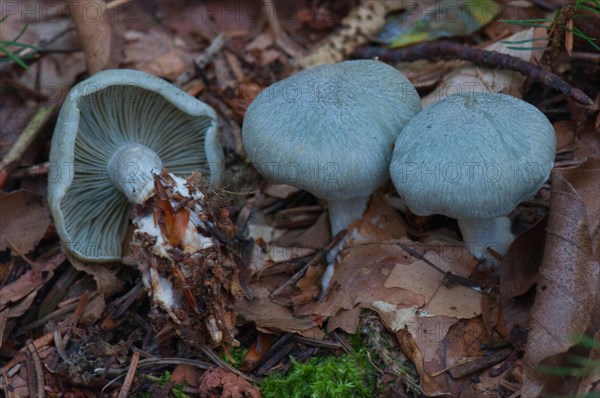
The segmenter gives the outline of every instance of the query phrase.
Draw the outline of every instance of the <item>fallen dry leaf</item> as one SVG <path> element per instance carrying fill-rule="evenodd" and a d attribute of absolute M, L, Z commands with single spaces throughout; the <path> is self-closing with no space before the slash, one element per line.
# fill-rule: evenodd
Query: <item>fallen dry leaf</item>
<path fill-rule="evenodd" d="M 299 230 L 290 230 L 276 240 L 275 243 L 280 246 L 287 247 L 299 247 L 316 249 L 320 249 L 327 246 L 331 239 L 329 228 L 329 219 L 327 213 L 322 213 L 314 224 L 307 229 Z"/>
<path fill-rule="evenodd" d="M 432 359 L 428 360 L 424 356 L 422 362 L 415 362 L 421 378 L 421 387 L 424 394 L 428 396 L 438 396 L 442 395 L 456 397 L 482 397 L 486 391 L 495 389 L 501 377 L 494 379 L 481 380 L 477 383 L 473 383 L 469 374 L 457 378 L 452 376 L 453 369 L 470 360 L 483 357 L 484 353 L 480 348 L 481 342 L 487 342 L 487 332 L 480 316 L 449 325 L 443 318 L 423 326 L 421 338 L 428 338 L 438 347 Z M 414 344 L 418 345 L 420 340 L 414 339 Z M 448 368 L 448 372 L 443 370 Z M 402 341 L 406 341 L 406 337 Z"/>
<path fill-rule="evenodd" d="M 65 255 L 61 253 L 43 261 L 31 262 L 33 268 L 20 276 L 16 281 L 4 286 L 0 290 L 0 312 L 12 303 L 16 303 L 41 287 L 54 275 L 54 270 L 66 260 Z"/>
<path fill-rule="evenodd" d="M 555 131 L 557 140 L 557 150 L 558 152 L 571 149 L 574 145 L 575 135 L 575 127 L 573 122 L 569 120 L 561 120 L 553 123 L 553 127 Z"/>
<path fill-rule="evenodd" d="M 600 267 L 592 238 L 598 236 L 598 196 L 593 194 L 598 191 L 598 160 L 593 158 L 580 167 L 567 170 L 558 170 L 552 173 L 552 190 L 544 255 L 537 283 L 537 291 L 534 305 L 531 311 L 531 322 L 524 360 L 525 371 L 522 392 L 523 396 L 532 397 L 538 396 L 544 391 L 555 393 L 564 392 L 560 385 L 566 385 L 563 380 L 537 371 L 536 367 L 540 364 L 554 366 L 561 364 L 562 356 L 575 344 L 576 335 L 586 333 L 593 315 L 598 314 L 600 277 Z"/>
<path fill-rule="evenodd" d="M 265 355 L 273 344 L 274 342 L 274 334 L 259 333 L 249 348 L 247 353 L 240 368 L 240 370 L 247 373 L 252 371 L 255 367 Z"/>
<path fill-rule="evenodd" d="M 473 65 L 469 63 L 446 75 L 440 84 L 429 94 L 422 99 L 423 106 L 427 106 L 453 94 L 475 92 L 496 92 L 511 95 L 518 98 L 522 98 L 522 93 L 525 77 L 517 72 L 487 68 Z M 511 47 L 532 47 L 531 43 L 516 43 L 524 40 L 543 39 L 533 42 L 535 47 L 545 48 L 544 38 L 547 33 L 545 29 L 531 28 L 526 30 L 520 31 L 505 39 L 487 46 L 485 50 L 508 54 L 527 61 L 531 61 L 535 58 L 539 58 L 540 53 L 531 50 L 508 48 Z"/>
<path fill-rule="evenodd" d="M 543 257 L 546 235 L 547 217 L 538 222 L 535 226 L 517 237 L 510 247 L 508 252 L 504 258 L 501 267 L 500 292 L 503 302 L 524 294 L 536 283 L 537 273 Z"/>
<path fill-rule="evenodd" d="M 600 158 L 596 157 L 589 159 L 581 165 L 575 168 L 559 169 L 556 171 L 561 174 L 575 190 L 579 196 L 585 208 L 594 257 L 595 261 L 600 262 Z"/>
<path fill-rule="evenodd" d="M 168 34 L 161 28 L 151 28 L 148 32 L 129 31 L 125 33 L 125 42 L 123 51 L 125 55 L 123 62 L 130 67 L 170 80 L 175 80 L 187 70 L 193 68 L 193 58 L 188 52 L 186 48 L 178 43 L 172 36 Z"/>
<path fill-rule="evenodd" d="M 355 334 L 360 324 L 361 307 L 355 307 L 355 308 L 348 310 L 341 309 L 336 315 L 329 317 L 327 324 L 327 331 L 330 332 L 339 329 L 349 334 Z"/>
<path fill-rule="evenodd" d="M 283 331 L 299 333 L 310 330 L 318 326 L 314 316 L 298 317 L 294 316 L 289 309 L 271 300 L 269 296 L 270 291 L 280 286 L 287 281 L 288 277 L 284 275 L 274 275 L 263 278 L 259 281 L 254 282 L 250 286 L 254 294 L 254 299 L 250 301 L 245 299 L 238 301 L 235 306 L 236 311 L 241 319 L 256 324 L 259 330 L 263 330 L 266 332 Z"/>
<path fill-rule="evenodd" d="M 397 264 L 384 283 L 384 287 L 399 287 L 421 295 L 427 304 L 423 307 L 423 311 L 429 316 L 441 315 L 458 318 L 471 318 L 480 314 L 480 294 L 464 286 L 455 286 L 449 289 L 443 285 L 444 275 L 422 260 L 417 260 L 409 264 Z M 470 268 L 452 270 L 459 267 L 454 266 L 437 253 L 427 252 L 424 257 L 438 266 L 445 271 L 450 271 L 460 276 L 468 277 L 470 273 Z M 470 265 L 472 261 L 467 261 L 459 264 Z"/>
<path fill-rule="evenodd" d="M 426 304 L 422 296 L 400 288 L 383 288 L 384 282 L 396 264 L 411 262 L 412 258 L 398 246 L 387 243 L 372 243 L 348 248 L 335 268 L 334 276 L 331 281 L 331 288 L 322 302 L 310 302 L 298 305 L 294 310 L 295 315 L 303 316 L 314 314 L 324 317 L 335 315 L 342 309 L 349 310 L 364 303 L 380 302 L 392 305 L 401 304 L 411 308 L 418 308 Z M 303 286 L 300 280 L 299 286 Z"/>
<path fill-rule="evenodd" d="M 373 194 L 368 208 L 361 220 L 356 224 L 354 229 L 351 231 L 349 245 L 351 245 L 355 242 L 370 242 L 368 241 L 379 242 L 394 239 L 399 239 L 408 235 L 403 221 L 399 214 L 390 204 L 379 189 Z"/>
<path fill-rule="evenodd" d="M 109 296 L 118 292 L 123 288 L 123 281 L 119 280 L 117 275 L 117 270 L 104 264 L 87 263 L 75 258 L 71 257 L 69 261 L 75 269 L 90 275 L 93 277 L 99 292 L 102 297 Z"/>
<path fill-rule="evenodd" d="M 74 3 L 73 7 L 74 17 L 77 28 L 78 35 L 85 55 L 86 65 L 89 73 L 94 74 L 103 70 L 108 66 L 110 60 L 111 50 L 112 30 L 107 13 L 106 3 L 101 0 L 82 0 Z"/>
<path fill-rule="evenodd" d="M 2 205 L 0 209 L 0 251 L 3 251 L 10 247 L 14 248 L 18 253 L 25 254 L 31 251 L 42 238 L 51 221 L 48 210 L 42 203 L 41 197 L 24 190 L 18 190 L 10 193 L 0 192 L 0 201 Z"/>

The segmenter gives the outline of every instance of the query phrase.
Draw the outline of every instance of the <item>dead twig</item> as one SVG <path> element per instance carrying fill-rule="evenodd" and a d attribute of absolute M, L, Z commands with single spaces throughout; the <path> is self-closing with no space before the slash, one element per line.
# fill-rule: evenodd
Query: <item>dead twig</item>
<path fill-rule="evenodd" d="M 422 255 L 406 245 L 396 242 L 396 244 L 400 247 L 405 251 L 418 259 L 424 262 L 437 271 L 443 274 L 444 278 L 443 282 L 445 286 L 449 287 L 455 284 L 462 285 L 471 289 L 481 294 L 490 294 L 491 292 L 489 289 L 482 286 L 478 283 L 468 278 L 462 277 L 453 273 L 449 271 L 445 271 Z"/>
<path fill-rule="evenodd" d="M 223 33 L 221 33 L 213 38 L 209 46 L 199 55 L 194 59 L 195 70 L 182 73 L 178 78 L 175 83 L 176 86 L 181 87 L 190 81 L 191 81 L 198 71 L 202 71 L 208 64 L 212 59 L 223 47 L 227 41 Z"/>
<path fill-rule="evenodd" d="M 334 341 L 320 340 L 306 337 L 299 335 L 293 335 L 293 339 L 295 342 L 316 347 L 335 350 L 335 349 L 344 348 L 342 344 L 338 341 Z"/>
<path fill-rule="evenodd" d="M 133 354 L 130 366 L 118 396 L 120 398 L 126 398 L 128 395 L 132 385 L 139 361 L 140 355 L 140 351 L 135 351 Z"/>
<path fill-rule="evenodd" d="M 107 10 L 111 10 L 121 6 L 130 2 L 130 0 L 113 0 L 109 2 L 108 2 L 106 6 Z"/>
<path fill-rule="evenodd" d="M 5 184 L 18 161 L 30 146 L 41 129 L 54 113 L 56 106 L 52 104 L 40 106 L 31 120 L 5 157 L 0 165 L 0 189 L 3 189 Z"/>
<path fill-rule="evenodd" d="M 26 168 L 15 171 L 13 174 L 14 177 L 19 179 L 43 176 L 47 175 L 48 173 L 50 162 L 48 161 L 43 163 L 30 166 Z"/>
<path fill-rule="evenodd" d="M 362 46 L 355 49 L 353 54 L 354 58 L 380 58 L 386 61 L 397 62 L 413 61 L 423 59 L 430 60 L 447 59 L 457 59 L 469 61 L 477 65 L 498 69 L 504 69 L 518 72 L 539 83 L 558 91 L 579 103 L 586 105 L 592 105 L 594 101 L 581 90 L 573 87 L 557 75 L 546 71 L 528 62 L 512 56 L 494 51 L 489 51 L 473 48 L 449 41 L 436 41 L 438 42 L 423 43 L 408 48 L 396 49 L 390 49 L 379 47 Z"/>
<path fill-rule="evenodd" d="M 455 379 L 480 371 L 503 361 L 508 358 L 513 348 L 505 348 L 494 353 L 488 356 L 476 358 L 469 358 L 449 366 L 432 374 L 431 376 L 435 377 L 447 371 Z"/>
<path fill-rule="evenodd" d="M 346 230 L 344 230 L 339 233 L 334 238 L 327 246 L 324 250 L 318 251 L 311 261 L 306 264 L 299 270 L 287 281 L 269 295 L 270 298 L 273 298 L 277 296 L 287 288 L 292 285 L 299 281 L 304 275 L 309 268 L 318 264 L 321 260 L 325 258 L 329 252 L 337 248 L 338 243 L 340 243 L 346 234 Z"/>
<path fill-rule="evenodd" d="M 33 365 L 33 369 L 35 377 L 36 395 L 34 396 L 41 398 L 45 398 L 45 389 L 44 372 L 41 359 L 37 350 L 37 347 L 32 343 L 28 343 L 27 349 L 26 353 L 30 354 Z M 31 379 L 32 374 L 29 372 L 29 376 Z"/>
<path fill-rule="evenodd" d="M 216 365 L 233 373 L 253 383 L 260 383 L 262 380 L 256 377 L 245 373 L 230 365 L 219 357 L 211 348 L 206 345 L 203 345 L 199 347 Z"/>
<path fill-rule="evenodd" d="M 274 2 L 266 0 L 263 2 L 264 8 L 264 12 L 267 16 L 268 22 L 273 32 L 277 46 L 289 56 L 293 58 L 297 57 L 302 51 L 298 46 L 287 34 L 281 26 L 279 20 Z"/>
<path fill-rule="evenodd" d="M 174 365 L 187 365 L 205 370 L 213 367 L 212 364 L 202 361 L 183 358 L 163 358 L 153 357 L 151 358 L 143 359 L 138 362 L 137 369 L 142 369 L 152 367 L 156 367 Z M 94 368 L 94 374 L 99 375 L 105 375 L 113 377 L 116 376 L 118 377 L 124 375 L 129 369 L 109 368 L 108 370 L 104 368 Z"/>
<path fill-rule="evenodd" d="M 259 376 L 264 376 L 289 354 L 296 346 L 292 343 L 293 333 L 287 333 L 277 340 L 267 351 L 255 366 L 255 374 Z"/>

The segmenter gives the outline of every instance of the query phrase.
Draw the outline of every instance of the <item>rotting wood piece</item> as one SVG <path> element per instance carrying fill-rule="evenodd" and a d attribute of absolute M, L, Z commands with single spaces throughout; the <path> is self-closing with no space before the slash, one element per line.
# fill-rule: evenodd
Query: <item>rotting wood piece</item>
<path fill-rule="evenodd" d="M 196 173 L 184 181 L 174 178 L 164 171 L 160 176 L 154 176 L 157 194 L 142 204 L 135 205 L 132 212 L 132 218 L 137 227 L 130 247 L 132 254 L 144 276 L 144 282 L 151 293 L 155 305 L 170 317 L 156 317 L 155 323 L 172 322 L 179 335 L 187 342 L 195 346 L 203 344 L 233 346 L 239 345 L 234 335 L 235 323 L 234 304 L 243 294 L 239 279 L 239 269 L 242 264 L 236 257 L 235 248 L 223 241 L 233 237 L 235 228 L 225 213 L 213 208 L 204 189 L 202 177 Z"/>

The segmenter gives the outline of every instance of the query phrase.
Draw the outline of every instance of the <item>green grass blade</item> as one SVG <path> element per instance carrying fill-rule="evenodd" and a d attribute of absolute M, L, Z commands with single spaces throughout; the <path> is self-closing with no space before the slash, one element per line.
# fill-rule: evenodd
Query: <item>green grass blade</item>
<path fill-rule="evenodd" d="M 12 60 L 25 69 L 29 69 L 29 66 L 20 58 L 11 51 L 5 48 L 0 48 L 0 52 L 4 53 L 6 56 Z"/>

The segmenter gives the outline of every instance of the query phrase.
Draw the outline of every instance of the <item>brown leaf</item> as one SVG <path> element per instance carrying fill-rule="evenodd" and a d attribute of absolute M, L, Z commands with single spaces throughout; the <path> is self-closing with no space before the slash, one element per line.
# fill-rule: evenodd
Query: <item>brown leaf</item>
<path fill-rule="evenodd" d="M 397 264 L 383 285 L 387 287 L 399 287 L 423 296 L 426 304 L 422 309 L 430 316 L 441 315 L 458 318 L 471 318 L 480 314 L 481 310 L 480 301 L 481 295 L 473 290 L 461 285 L 448 288 L 443 285 L 444 275 L 434 269 L 423 260 L 417 260 L 409 264 Z M 457 263 L 465 266 L 464 269 L 456 271 L 451 268 L 458 268 L 452 265 L 444 256 L 435 251 L 437 247 L 433 246 L 434 250 L 427 252 L 424 257 L 432 262 L 445 271 L 451 271 L 460 276 L 468 276 L 470 272 L 469 266 L 471 261 Z M 441 245 L 437 249 L 445 247 Z"/>
<path fill-rule="evenodd" d="M 573 122 L 569 120 L 561 120 L 553 123 L 553 127 L 555 131 L 557 140 L 557 151 L 561 151 L 570 149 L 574 146 L 575 134 L 575 127 Z"/>
<path fill-rule="evenodd" d="M 285 247 L 300 247 L 316 249 L 320 249 L 327 246 L 327 245 L 331 240 L 331 235 L 329 229 L 329 220 L 326 213 L 322 213 L 314 224 L 308 228 L 303 230 L 290 230 L 275 241 L 277 245 Z"/>
<path fill-rule="evenodd" d="M 96 283 L 100 296 L 104 297 L 109 296 L 118 292 L 123 288 L 123 282 L 116 276 L 117 269 L 109 267 L 105 264 L 89 263 L 84 262 L 72 257 L 68 259 L 72 266 L 77 270 L 85 273 L 91 275 Z"/>
<path fill-rule="evenodd" d="M 440 372 L 444 369 L 452 368 L 469 358 L 480 357 L 484 354 L 480 348 L 481 343 L 486 341 L 486 330 L 480 316 L 472 319 L 462 321 L 446 328 L 447 332 L 441 337 L 440 331 L 443 331 L 445 326 L 436 324 L 430 325 L 428 330 L 431 335 L 431 339 L 439 338 L 436 342 L 438 348 L 433 359 L 429 361 L 424 360 L 421 387 L 424 393 L 429 396 L 439 395 L 443 394 L 455 397 L 480 397 L 485 396 L 485 391 L 497 388 L 498 380 L 487 380 L 488 386 L 481 383 L 473 384 L 469 376 L 464 376 L 456 379 L 450 376 L 450 372 Z"/>
<path fill-rule="evenodd" d="M 350 310 L 341 310 L 335 315 L 329 318 L 327 324 L 327 331 L 329 332 L 333 331 L 338 328 L 349 334 L 355 334 L 358 329 L 360 322 L 361 307 L 356 307 Z"/>
<path fill-rule="evenodd" d="M 0 289 L 0 311 L 4 309 L 9 303 L 14 303 L 28 296 L 31 292 L 35 291 L 44 285 L 48 280 L 52 278 L 55 269 L 65 260 L 65 256 L 61 253 L 45 261 L 31 262 L 32 269 L 23 274 L 15 281 L 5 286 Z"/>
<path fill-rule="evenodd" d="M 108 66 L 110 58 L 112 31 L 107 15 L 106 3 L 101 0 L 82 0 L 74 3 L 74 16 L 78 34 L 85 56 L 87 69 L 90 74 L 94 74 L 103 70 Z"/>
<path fill-rule="evenodd" d="M 36 245 L 43 236 L 51 221 L 48 210 L 42 203 L 41 197 L 24 190 L 18 190 L 10 193 L 0 192 L 0 201 L 2 205 L 0 209 L 0 251 L 4 251 L 8 247 L 12 247 L 20 253 L 25 254 L 33 250 Z"/>
<path fill-rule="evenodd" d="M 248 350 L 246 355 L 240 368 L 240 370 L 247 373 L 252 371 L 260 360 L 262 359 L 274 342 L 274 334 L 259 333 L 254 341 Z"/>
<path fill-rule="evenodd" d="M 450 95 L 462 92 L 497 92 L 511 95 L 522 99 L 525 77 L 517 72 L 487 68 L 470 64 L 466 64 L 445 76 L 441 83 L 437 86 L 435 90 L 422 99 L 423 105 L 426 106 L 442 99 Z M 496 42 L 486 47 L 485 50 L 508 54 L 530 62 L 534 57 L 534 51 L 529 49 L 517 49 L 508 47 L 520 47 L 516 42 L 535 39 L 536 47 L 544 47 L 547 30 L 530 28 L 516 33 L 500 42 Z M 530 47 L 528 44 L 522 47 Z"/>
<path fill-rule="evenodd" d="M 386 304 L 393 306 L 400 304 L 408 308 L 416 308 L 425 304 L 422 296 L 397 287 L 386 288 L 382 285 L 396 264 L 409 262 L 413 259 L 398 246 L 387 243 L 371 243 L 348 248 L 341 260 L 335 267 L 335 271 L 331 281 L 330 290 L 322 302 L 312 302 L 298 306 L 293 313 L 297 315 L 303 315 L 314 314 L 322 316 L 333 316 L 341 309 L 349 310 L 358 305 L 376 302 L 381 302 L 383 306 L 387 308 Z"/>
<path fill-rule="evenodd" d="M 267 331 L 277 331 L 279 330 L 298 333 L 312 329 L 319 324 L 311 317 L 295 317 L 290 310 L 283 306 L 274 302 L 269 298 L 270 290 L 279 286 L 287 280 L 288 276 L 274 275 L 262 279 L 250 285 L 255 297 L 251 301 L 244 299 L 236 303 L 236 310 L 242 319 L 255 323 L 259 328 L 263 328 Z"/>
<path fill-rule="evenodd" d="M 550 376 L 537 372 L 536 367 L 541 364 L 548 365 L 560 364 L 562 354 L 566 353 L 574 344 L 574 337 L 587 331 L 593 313 L 597 311 L 600 281 L 600 264 L 596 261 L 591 234 L 597 237 L 597 230 L 590 229 L 597 223 L 598 206 L 597 197 L 593 195 L 594 188 L 598 193 L 598 160 L 592 160 L 575 169 L 554 171 L 552 175 L 552 190 L 545 251 L 537 282 L 538 286 L 534 305 L 531 311 L 531 325 L 524 360 L 525 372 L 522 392 L 523 396 L 537 397 L 547 388 L 549 392 L 555 380 Z"/>
<path fill-rule="evenodd" d="M 503 259 L 501 269 L 500 290 L 501 298 L 505 301 L 524 294 L 536 283 L 537 273 L 543 257 L 546 235 L 547 217 L 538 222 L 535 226 L 517 237 L 510 247 L 508 252 Z"/>
<path fill-rule="evenodd" d="M 561 169 L 557 170 L 568 182 L 575 190 L 579 196 L 585 208 L 592 246 L 595 261 L 600 262 L 600 158 L 597 157 L 588 159 L 585 163 L 578 167 L 566 169 Z"/>
<path fill-rule="evenodd" d="M 183 73 L 193 67 L 193 58 L 188 52 L 187 48 L 183 48 L 179 46 L 175 39 L 161 28 L 150 28 L 147 32 L 129 31 L 125 33 L 125 42 L 123 48 L 125 58 L 123 62 L 133 68 L 161 77 L 171 80 L 174 80 Z"/>
<path fill-rule="evenodd" d="M 378 190 L 373 194 L 368 208 L 363 217 L 357 224 L 355 229 L 352 233 L 351 237 L 353 241 L 370 241 L 379 242 L 391 239 L 399 239 L 408 235 L 404 224 L 398 212 L 391 206 L 382 193 Z"/>

